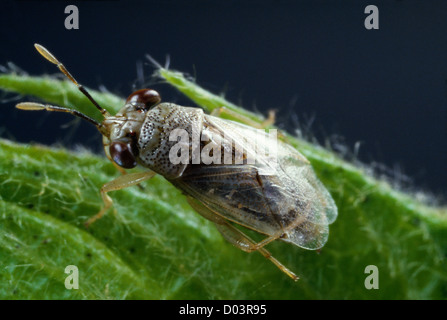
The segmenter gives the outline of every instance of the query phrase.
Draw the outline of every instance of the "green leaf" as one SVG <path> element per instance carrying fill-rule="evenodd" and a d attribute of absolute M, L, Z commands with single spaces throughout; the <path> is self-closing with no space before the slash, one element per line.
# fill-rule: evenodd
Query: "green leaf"
<path fill-rule="evenodd" d="M 303 153 L 311 162 L 318 176 L 334 197 L 339 210 L 338 220 L 330 227 L 329 241 L 321 252 L 309 251 L 278 241 L 268 246 L 273 255 L 300 276 L 299 282 L 293 282 L 259 254 L 242 252 L 223 240 L 212 224 L 193 211 L 180 193 L 163 178 L 158 176 L 144 184 L 144 190 L 134 187 L 111 193 L 115 209 L 86 229 L 83 223 L 102 208 L 99 187 L 119 174 L 104 156 L 40 146 L 24 145 L 0 139 L 0 299 L 324 299 L 431 299 L 447 297 L 447 208 L 430 207 L 415 196 L 395 189 L 389 182 L 373 177 L 367 168 L 352 165 L 324 148 L 285 134 L 285 140 Z M 92 115 L 91 106 L 73 84 L 45 77 L 33 77 L 4 73 L 0 78 L 0 89 L 33 96 L 49 103 L 77 109 L 100 121 L 100 114 Z M 261 123 L 263 118 L 226 101 L 189 81 L 181 73 L 160 68 L 157 73 L 208 112 L 222 106 Z M 122 106 L 124 100 L 109 94 L 90 91 L 95 99 L 113 113 Z M 369 265 L 377 266 L 379 273 L 379 289 L 365 289 L 365 268 Z M 65 289 L 65 267 L 75 265 L 79 270 L 79 289 Z"/>

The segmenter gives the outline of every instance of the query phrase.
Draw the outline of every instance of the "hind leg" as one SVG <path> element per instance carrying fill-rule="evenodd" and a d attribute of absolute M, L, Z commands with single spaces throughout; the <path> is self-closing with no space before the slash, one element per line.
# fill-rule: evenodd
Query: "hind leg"
<path fill-rule="evenodd" d="M 264 120 L 264 121 L 260 123 L 254 120 L 247 116 L 245 116 L 225 107 L 215 108 L 211 113 L 211 115 L 217 117 L 221 115 L 221 114 L 225 114 L 232 117 L 237 120 L 252 127 L 260 129 L 264 129 L 274 125 L 275 121 L 275 112 L 274 110 L 270 110 L 268 114 L 268 118 Z"/>
<path fill-rule="evenodd" d="M 283 272 L 295 281 L 299 279 L 296 275 L 275 258 L 274 258 L 269 251 L 264 248 L 265 245 L 279 238 L 282 233 L 268 237 L 261 242 L 257 243 L 239 229 L 235 227 L 224 218 L 207 207 L 200 202 L 190 197 L 186 198 L 191 206 L 200 214 L 207 219 L 215 223 L 215 226 L 225 239 L 238 248 L 246 252 L 250 252 L 257 251 L 273 263 Z"/>

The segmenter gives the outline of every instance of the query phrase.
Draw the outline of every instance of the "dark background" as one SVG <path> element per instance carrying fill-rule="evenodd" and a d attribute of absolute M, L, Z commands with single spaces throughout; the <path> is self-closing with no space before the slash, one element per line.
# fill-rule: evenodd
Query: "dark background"
<path fill-rule="evenodd" d="M 228 99 L 249 109 L 263 112 L 273 108 L 278 110 L 278 124 L 293 132 L 299 123 L 301 130 L 324 144 L 331 140 L 333 148 L 356 154 L 356 158 L 377 168 L 380 163 L 402 179 L 405 186 L 412 186 L 440 195 L 447 195 L 446 181 L 447 175 L 447 1 L 195 1 L 2 1 L 0 5 L 0 65 L 12 62 L 32 75 L 55 74 L 58 70 L 34 51 L 33 43 L 37 42 L 47 47 L 65 64 L 78 81 L 91 88 L 103 87 L 124 97 L 141 85 L 137 76 L 137 62 L 144 62 L 144 78 L 148 82 L 154 69 L 145 58 L 146 53 L 163 63 L 168 53 L 171 58 L 171 67 L 196 77 L 198 84 L 216 93 L 224 92 Z M 8 94 L 1 103 L 0 136 L 23 142 L 58 143 L 73 147 L 80 144 L 100 153 L 100 134 L 88 123 L 67 127 L 73 118 L 65 114 L 25 112 L 16 110 Z M 364 26 L 365 8 L 369 3 L 379 7 L 380 30 L 366 30 Z M 79 8 L 80 30 L 66 30 L 64 8 L 72 3 Z M 192 104 L 165 84 L 153 84 L 165 100 L 185 105 Z M 354 147 L 360 141 L 360 150 Z"/>

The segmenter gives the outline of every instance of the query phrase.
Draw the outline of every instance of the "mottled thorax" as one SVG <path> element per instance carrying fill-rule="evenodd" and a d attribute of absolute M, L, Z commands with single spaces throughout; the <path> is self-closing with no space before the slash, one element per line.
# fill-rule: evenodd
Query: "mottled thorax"
<path fill-rule="evenodd" d="M 170 103 L 161 103 L 148 112 L 142 126 L 137 145 L 139 150 L 139 158 L 140 164 L 164 176 L 169 179 L 173 179 L 179 177 L 188 165 L 184 163 L 173 164 L 169 157 L 170 151 L 173 146 L 179 141 L 170 139 L 172 132 L 177 129 L 182 130 L 188 134 L 188 142 L 191 149 L 192 147 L 192 139 L 194 134 L 198 134 L 200 140 L 200 134 L 202 129 L 203 117 L 204 113 L 201 109 L 193 108 L 183 107 Z M 187 160 L 190 164 L 191 151 Z"/>

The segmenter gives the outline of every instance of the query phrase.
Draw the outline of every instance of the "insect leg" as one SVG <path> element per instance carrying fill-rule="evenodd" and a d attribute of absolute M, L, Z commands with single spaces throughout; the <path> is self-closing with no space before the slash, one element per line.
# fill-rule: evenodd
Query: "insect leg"
<path fill-rule="evenodd" d="M 187 197 L 187 201 L 194 210 L 205 218 L 217 224 L 226 224 L 227 220 L 220 215 L 215 213 L 210 209 L 195 199 L 191 197 Z M 266 245 L 281 237 L 284 233 L 283 231 L 274 234 L 257 243 L 255 243 L 245 250 L 244 251 L 248 252 L 252 252 L 260 249 Z"/>
<path fill-rule="evenodd" d="M 113 203 L 112 199 L 106 194 L 109 192 L 119 190 L 132 186 L 136 185 L 142 182 L 151 178 L 157 174 L 152 171 L 141 172 L 133 173 L 122 175 L 115 179 L 103 185 L 100 191 L 104 203 L 104 207 L 100 211 L 99 213 L 92 217 L 87 220 L 85 224 L 87 227 L 94 222 L 102 217 L 112 205 Z"/>
<path fill-rule="evenodd" d="M 193 198 L 187 196 L 187 200 L 193 209 L 207 219 L 215 223 L 216 227 L 225 239 L 238 248 L 246 252 L 258 251 L 266 258 L 276 265 L 279 269 L 285 273 L 295 281 L 299 279 L 296 275 L 271 255 L 271 253 L 262 247 L 280 236 L 276 236 L 269 237 L 258 243 L 257 243 L 246 235 L 241 231 L 229 223 L 219 215 Z"/>
<path fill-rule="evenodd" d="M 198 213 L 208 220 L 209 220 L 217 224 L 222 224 L 226 222 L 226 220 L 219 215 L 216 214 L 198 201 L 191 197 L 187 197 L 187 200 L 191 207 Z"/>
<path fill-rule="evenodd" d="M 268 127 L 273 125 L 275 122 L 275 112 L 274 110 L 270 110 L 268 114 L 268 118 L 261 123 L 259 123 L 256 121 L 246 116 L 240 114 L 225 107 L 219 107 L 221 108 L 214 109 L 211 113 L 212 117 L 213 116 L 219 117 L 221 114 L 225 114 L 234 118 L 245 124 L 249 125 L 255 128 L 264 129 Z"/>
<path fill-rule="evenodd" d="M 275 258 L 274 258 L 270 252 L 263 247 L 256 249 L 256 243 L 250 238 L 240 230 L 235 227 L 226 221 L 225 224 L 215 224 L 220 233 L 222 234 L 225 239 L 238 248 L 246 252 L 251 252 L 255 250 L 259 252 L 266 258 L 276 265 L 280 270 L 286 274 L 295 281 L 296 281 L 300 278 L 297 276 L 290 270 Z"/>

